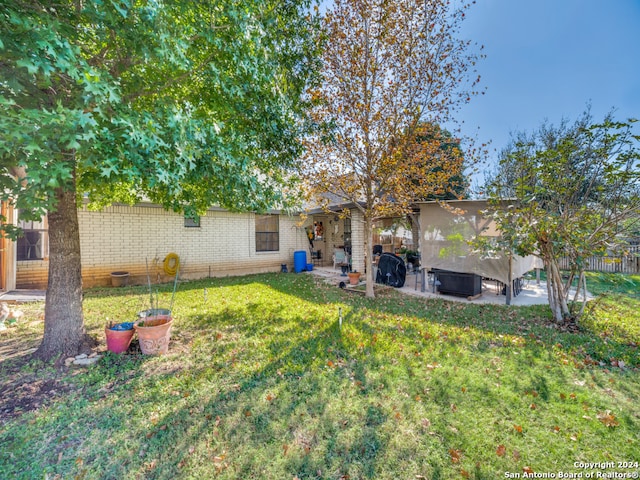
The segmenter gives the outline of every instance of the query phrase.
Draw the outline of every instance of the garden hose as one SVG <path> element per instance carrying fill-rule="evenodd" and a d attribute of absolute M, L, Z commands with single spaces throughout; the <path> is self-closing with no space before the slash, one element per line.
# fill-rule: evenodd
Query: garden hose
<path fill-rule="evenodd" d="M 164 273 L 170 276 L 175 276 L 178 271 L 180 263 L 179 256 L 175 253 L 169 253 L 165 258 L 163 264 Z"/>

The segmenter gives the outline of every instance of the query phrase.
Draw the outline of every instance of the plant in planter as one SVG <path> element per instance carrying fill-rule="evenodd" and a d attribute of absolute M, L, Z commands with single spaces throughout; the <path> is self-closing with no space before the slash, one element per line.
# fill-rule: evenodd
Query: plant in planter
<path fill-rule="evenodd" d="M 420 253 L 416 250 L 407 249 L 406 246 L 399 250 L 399 254 L 403 255 L 408 267 L 410 265 L 413 270 L 417 269 L 420 265 Z"/>
<path fill-rule="evenodd" d="M 159 308 L 158 296 L 154 297 L 152 289 L 147 264 L 147 273 L 151 308 L 138 313 L 139 320 L 134 323 L 134 328 L 137 333 L 141 351 L 144 354 L 167 354 L 173 322 L 172 311 L 176 291 L 179 272 L 179 261 L 176 259 L 176 268 L 174 274 L 174 286 L 169 309 Z M 176 254 L 171 254 L 166 257 L 168 258 L 172 255 L 177 258 Z"/>
<path fill-rule="evenodd" d="M 361 274 L 360 272 L 354 271 L 348 273 L 349 281 L 351 285 L 358 285 Z"/>
<path fill-rule="evenodd" d="M 105 326 L 105 335 L 108 350 L 115 353 L 123 353 L 128 349 L 134 334 L 134 327 L 133 322 L 124 322 L 113 325 L 111 322 Z"/>
<path fill-rule="evenodd" d="M 167 353 L 169 344 L 173 319 L 170 314 L 156 314 L 143 317 L 134 324 L 135 331 L 137 332 L 141 350 L 143 354 L 162 354 Z"/>

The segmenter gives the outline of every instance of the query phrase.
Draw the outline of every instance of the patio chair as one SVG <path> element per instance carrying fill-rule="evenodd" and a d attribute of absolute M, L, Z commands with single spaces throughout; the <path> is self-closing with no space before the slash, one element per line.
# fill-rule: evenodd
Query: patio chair
<path fill-rule="evenodd" d="M 342 249 L 334 249 L 333 260 L 333 267 L 334 269 L 339 265 L 347 263 L 347 259 L 346 252 Z"/>

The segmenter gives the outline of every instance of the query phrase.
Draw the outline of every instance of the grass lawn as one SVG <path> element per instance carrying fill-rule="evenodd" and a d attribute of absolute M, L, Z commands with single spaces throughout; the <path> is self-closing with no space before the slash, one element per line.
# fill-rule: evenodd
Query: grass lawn
<path fill-rule="evenodd" d="M 0 478 L 167 479 L 179 478 L 266 479 L 393 479 L 508 478 L 505 473 L 585 473 L 638 472 L 640 467 L 580 469 L 574 462 L 640 462 L 639 297 L 630 295 L 609 296 L 592 307 L 580 333 L 563 332 L 551 326 L 546 307 L 513 307 L 459 303 L 410 297 L 391 290 L 372 300 L 341 291 L 306 274 L 273 274 L 182 283 L 174 304 L 174 328 L 169 354 L 159 357 L 105 354 L 94 367 L 57 368 L 16 358 L 0 361 Z M 144 306 L 145 288 L 128 288 L 86 291 L 84 304 L 87 329 L 103 342 L 106 318 L 130 322 Z M 25 307 L 25 319 L 0 335 L 0 355 L 37 346 L 42 332 L 43 305 Z M 9 398 L 22 400 L 19 409 L 8 411 L 2 406 Z M 172 286 L 168 284 L 161 293 L 168 306 Z"/>
<path fill-rule="evenodd" d="M 589 309 L 584 320 L 584 326 L 604 337 L 625 343 L 628 339 L 639 343 L 640 336 L 640 275 L 626 275 L 605 273 L 587 272 L 587 288 L 593 295 L 598 295 L 597 299 L 589 304 Z M 630 320 L 622 323 L 618 319 L 626 319 Z"/>

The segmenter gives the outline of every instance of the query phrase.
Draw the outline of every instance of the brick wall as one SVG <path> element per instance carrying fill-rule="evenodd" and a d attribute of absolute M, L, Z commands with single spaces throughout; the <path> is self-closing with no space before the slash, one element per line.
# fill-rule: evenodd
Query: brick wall
<path fill-rule="evenodd" d="M 15 287 L 21 289 L 46 289 L 48 274 L 48 261 L 44 260 L 31 260 L 27 261 L 16 261 L 16 278 Z"/>
<path fill-rule="evenodd" d="M 150 204 L 141 204 L 134 206 L 113 206 L 96 213 L 83 208 L 79 213 L 83 284 L 87 287 L 111 284 L 110 273 L 116 271 L 129 271 L 131 283 L 142 284 L 147 282 L 147 265 L 152 282 L 163 282 L 171 279 L 163 273 L 163 261 L 168 253 L 176 253 L 181 257 L 180 277 L 187 279 L 244 274 L 280 270 L 280 264 L 287 263 L 290 272 L 293 268 L 293 252 L 297 250 L 307 250 L 308 244 L 303 229 L 296 227 L 297 217 L 279 216 L 279 231 L 280 247 L 278 252 L 255 252 L 255 214 L 232 213 L 219 209 L 211 209 L 201 218 L 200 227 L 185 227 L 183 216 Z M 47 261 L 41 262 L 18 262 L 17 288 L 45 288 Z"/>

